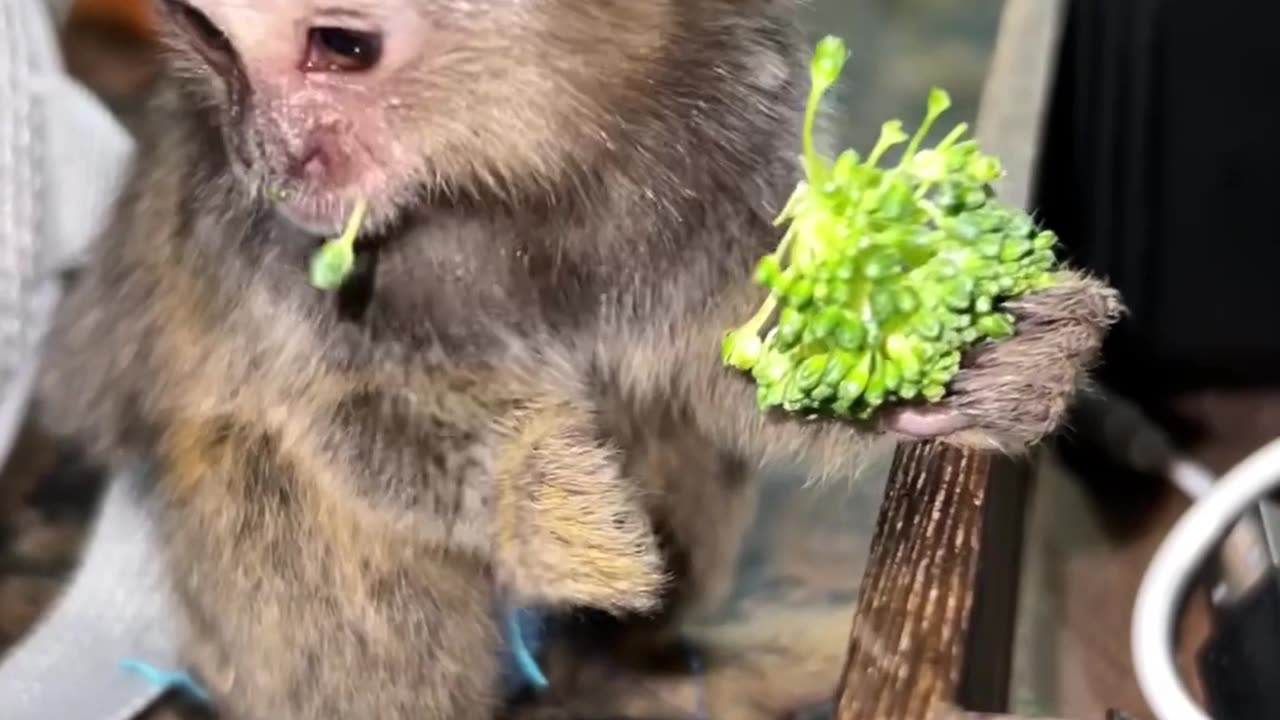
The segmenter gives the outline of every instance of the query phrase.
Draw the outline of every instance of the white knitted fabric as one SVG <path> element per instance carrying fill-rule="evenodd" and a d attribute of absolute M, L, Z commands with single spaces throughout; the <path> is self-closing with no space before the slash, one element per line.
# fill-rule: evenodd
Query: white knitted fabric
<path fill-rule="evenodd" d="M 0 718 L 7 720 L 132 720 L 171 687 L 185 684 L 180 676 L 178 612 L 170 592 L 161 552 L 162 542 L 146 503 L 140 471 L 120 474 L 109 484 L 104 504 L 88 537 L 81 565 L 66 590 L 39 624 L 0 661 Z M 131 663 L 141 663 L 154 673 L 150 676 L 133 671 Z"/>
<path fill-rule="evenodd" d="M 51 12 L 62 18 L 69 3 L 63 0 L 0 0 L 0 460 L 7 456 L 28 402 L 39 349 L 52 310 L 60 296 L 57 273 L 72 263 L 99 231 L 133 151 L 132 139 L 93 95 L 63 72 Z"/>

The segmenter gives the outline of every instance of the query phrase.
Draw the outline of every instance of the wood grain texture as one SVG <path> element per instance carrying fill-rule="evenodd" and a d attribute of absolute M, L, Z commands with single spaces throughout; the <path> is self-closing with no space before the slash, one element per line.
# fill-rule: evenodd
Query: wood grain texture
<path fill-rule="evenodd" d="M 900 447 L 890 475 L 849 640 L 849 650 L 836 701 L 836 720 L 935 720 L 981 716 L 967 711 L 1001 712 L 1007 703 L 1023 510 L 1030 473 L 1027 463 L 933 443 L 914 443 Z M 1007 174 L 995 187 L 1004 202 L 1031 210 L 1044 117 L 1057 56 L 1065 0 L 1007 0 L 978 114 L 976 135 L 984 150 L 1002 159 Z"/>
<path fill-rule="evenodd" d="M 909 720 L 935 717 L 939 709 L 950 706 L 959 684 L 965 648 L 967 619 L 971 609 L 992 457 L 928 442 L 901 446 L 893 464 L 870 553 L 869 562 L 850 635 L 850 649 L 837 700 L 837 720 Z"/>

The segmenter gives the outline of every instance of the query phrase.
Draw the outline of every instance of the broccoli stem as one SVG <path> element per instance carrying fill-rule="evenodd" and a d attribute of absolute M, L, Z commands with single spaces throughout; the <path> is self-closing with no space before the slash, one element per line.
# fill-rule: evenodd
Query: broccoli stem
<path fill-rule="evenodd" d="M 332 242 L 344 245 L 353 249 L 354 244 L 367 213 L 368 204 L 366 199 L 362 196 L 357 199 L 352 212 L 341 236 Z"/>
<path fill-rule="evenodd" d="M 880 135 L 876 144 L 864 164 L 868 167 L 876 167 L 886 152 L 894 146 L 908 139 L 902 129 L 902 123 L 896 120 L 892 120 L 883 124 Z"/>
<path fill-rule="evenodd" d="M 771 292 L 752 318 L 742 326 L 742 330 L 758 335 L 776 308 L 778 300 L 776 294 Z"/>
<path fill-rule="evenodd" d="M 900 165 L 908 162 L 913 157 L 939 117 L 950 107 L 950 101 L 948 96 L 940 91 L 936 90 L 931 94 L 926 116 L 904 152 Z"/>
<path fill-rule="evenodd" d="M 821 105 L 821 100 L 826 91 L 822 88 L 815 86 L 810 91 L 804 122 L 803 137 L 806 171 L 812 186 L 820 186 L 824 178 L 825 171 L 815 145 L 814 136 L 814 127 L 816 123 L 816 117 Z"/>
<path fill-rule="evenodd" d="M 312 257 L 309 270 L 310 280 L 313 286 L 322 290 L 335 290 L 341 286 L 354 268 L 354 243 L 363 224 L 367 211 L 367 200 L 363 197 L 358 198 L 341 236 L 326 242 Z"/>
<path fill-rule="evenodd" d="M 940 153 L 951 147 L 968 129 L 968 123 L 961 122 L 941 141 L 938 144 L 935 149 Z"/>
<path fill-rule="evenodd" d="M 771 291 L 768 296 L 754 315 L 741 327 L 741 331 L 746 331 L 758 336 L 778 305 L 777 292 Z M 785 261 L 788 248 L 795 233 L 789 229 L 784 235 L 772 256 L 778 259 L 780 266 Z"/>

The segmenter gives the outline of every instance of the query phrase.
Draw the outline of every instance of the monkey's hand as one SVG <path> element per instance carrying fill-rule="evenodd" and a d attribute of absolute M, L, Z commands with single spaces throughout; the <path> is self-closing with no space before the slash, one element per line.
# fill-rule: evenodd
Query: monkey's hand
<path fill-rule="evenodd" d="M 516 600 L 527 604 L 557 607 L 592 607 L 611 612 L 645 612 L 655 607 L 666 580 L 656 537 L 637 485 L 623 474 L 620 455 L 599 437 L 597 411 L 572 364 L 547 344 L 536 356 L 515 364 L 511 381 L 520 397 L 499 421 L 494 528 L 495 538 L 495 568 L 499 581 Z"/>
<path fill-rule="evenodd" d="M 939 438 L 961 444 L 1015 451 L 1043 438 L 1057 427 L 1077 387 L 1096 361 L 1106 333 L 1123 311 L 1118 293 L 1100 281 L 1075 272 L 1064 272 L 1058 285 L 1006 304 L 1017 320 L 1016 335 L 999 343 L 986 342 L 970 351 L 944 399 L 935 404 L 892 409 L 880 415 L 880 428 L 915 438 Z"/>
<path fill-rule="evenodd" d="M 1122 313 L 1118 294 L 1102 282 L 1067 272 L 1056 287 L 1025 297 L 1009 306 L 1019 321 L 1015 337 L 974 349 L 943 401 L 882 412 L 869 423 L 787 413 L 777 409 L 762 413 L 757 402 L 756 387 L 748 375 L 724 366 L 719 352 L 724 334 L 760 306 L 764 290 L 744 282 L 708 296 L 702 305 L 650 319 L 644 331 L 624 330 L 597 346 L 601 364 L 618 374 L 613 379 L 625 392 L 641 399 L 674 395 L 684 403 L 702 430 L 723 446 L 762 462 L 804 459 L 824 475 L 855 472 L 876 437 L 940 438 L 955 443 L 1015 452 L 1045 436 L 1059 424 L 1067 404 L 1097 358 L 1106 332 Z"/>
<path fill-rule="evenodd" d="M 498 475 L 495 563 L 500 582 L 522 603 L 555 606 L 588 606 L 612 612 L 642 612 L 654 609 L 665 580 L 657 539 L 635 486 L 622 475 L 616 454 L 593 438 L 589 415 L 577 413 L 570 405 L 542 406 L 524 420 L 521 432 L 502 454 Z"/>

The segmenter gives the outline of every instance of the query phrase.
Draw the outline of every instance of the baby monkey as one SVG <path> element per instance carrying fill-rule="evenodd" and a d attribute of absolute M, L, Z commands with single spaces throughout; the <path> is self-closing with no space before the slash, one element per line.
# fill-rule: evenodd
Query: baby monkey
<path fill-rule="evenodd" d="M 112 222 L 56 319 L 41 387 L 44 418 L 55 430 L 84 437 L 107 463 L 145 462 L 161 505 L 176 593 L 185 610 L 189 659 L 225 717 L 239 720 L 492 718 L 501 712 L 501 613 L 510 605 L 600 609 L 649 629 L 675 627 L 683 614 L 722 596 L 754 502 L 750 471 L 770 461 L 803 459 L 822 475 L 848 473 L 880 438 L 927 436 L 1014 452 L 1052 431 L 1120 308 L 1109 288 L 1081 276 L 1016 304 L 1020 335 L 974 353 L 941 407 L 891 412 L 874 427 L 760 414 L 751 380 L 720 366 L 720 338 L 761 304 L 752 266 L 779 238 L 772 220 L 796 184 L 809 52 L 797 25 L 796 0 L 162 0 L 157 6 L 169 53 L 134 169 Z M 323 240 L 338 233 L 359 197 L 370 199 L 354 275 L 338 293 L 309 286 L 307 261 Z"/>

